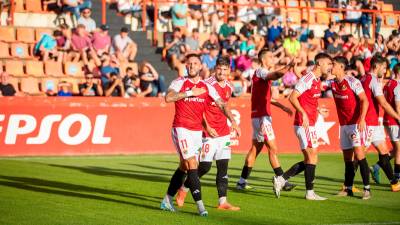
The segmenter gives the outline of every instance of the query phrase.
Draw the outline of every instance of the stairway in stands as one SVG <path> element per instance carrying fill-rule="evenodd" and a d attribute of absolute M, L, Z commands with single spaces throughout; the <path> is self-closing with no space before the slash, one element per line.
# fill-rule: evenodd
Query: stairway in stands
<path fill-rule="evenodd" d="M 151 41 L 146 38 L 146 32 L 138 31 L 130 32 L 129 36 L 135 41 L 138 46 L 138 52 L 135 60 L 138 64 L 143 60 L 147 61 L 153 65 L 160 75 L 164 75 L 166 83 L 168 87 L 170 83 L 177 76 L 175 72 L 169 69 L 168 65 L 164 62 L 161 61 L 161 55 L 156 52 L 156 47 L 151 46 Z M 110 27 L 109 33 L 112 37 L 117 34 L 118 34 L 121 27 L 124 26 L 130 27 L 129 25 L 125 25 L 123 17 L 117 16 L 116 9 L 110 9 L 107 3 L 107 23 Z M 93 3 L 92 14 L 93 19 L 97 22 L 97 26 L 101 26 L 101 7 L 100 0 L 96 0 L 94 5 Z"/>

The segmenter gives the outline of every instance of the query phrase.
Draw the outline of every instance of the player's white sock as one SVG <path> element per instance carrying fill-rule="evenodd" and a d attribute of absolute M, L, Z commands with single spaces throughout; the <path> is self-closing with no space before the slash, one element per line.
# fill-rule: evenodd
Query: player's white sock
<path fill-rule="evenodd" d="M 365 190 L 369 190 L 370 189 L 370 185 L 366 185 L 368 186 L 364 186 L 364 188 Z"/>
<path fill-rule="evenodd" d="M 306 194 L 309 196 L 314 194 L 314 190 L 306 190 Z"/>
<path fill-rule="evenodd" d="M 241 176 L 238 182 L 238 183 L 242 184 L 247 183 L 246 179 L 243 178 Z"/>
<path fill-rule="evenodd" d="M 187 191 L 188 193 L 190 189 L 186 187 L 183 185 L 182 188 L 183 191 L 187 193 Z"/>
<path fill-rule="evenodd" d="M 205 207 L 202 200 L 200 200 L 196 202 L 199 213 L 203 212 L 204 210 L 205 212 Z"/>
<path fill-rule="evenodd" d="M 220 197 L 219 200 L 219 205 L 221 205 L 225 203 L 226 201 L 226 196 L 224 197 Z"/>

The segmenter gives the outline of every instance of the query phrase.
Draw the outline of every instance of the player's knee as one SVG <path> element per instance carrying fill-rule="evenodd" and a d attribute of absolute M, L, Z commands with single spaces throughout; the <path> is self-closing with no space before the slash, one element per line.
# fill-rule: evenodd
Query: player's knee
<path fill-rule="evenodd" d="M 201 177 L 205 174 L 209 172 L 211 168 L 212 162 L 200 162 L 199 165 L 198 169 L 199 177 Z"/>

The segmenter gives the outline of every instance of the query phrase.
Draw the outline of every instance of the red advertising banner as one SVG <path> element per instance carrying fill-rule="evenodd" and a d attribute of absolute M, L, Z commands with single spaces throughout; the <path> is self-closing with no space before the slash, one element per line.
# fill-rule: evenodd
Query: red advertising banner
<path fill-rule="evenodd" d="M 28 156 L 51 155 L 79 155 L 120 154 L 136 154 L 141 153 L 150 154 L 175 152 L 171 137 L 171 127 L 174 114 L 174 104 L 166 104 L 162 98 L 140 98 L 134 99 L 112 98 L 84 98 L 78 97 L 66 98 L 16 97 L 14 98 L 0 98 L 0 156 Z M 320 104 L 320 114 L 316 126 L 317 134 L 319 138 L 321 152 L 339 152 L 339 126 L 335 107 L 332 99 L 321 99 Z M 294 118 L 272 105 L 273 125 L 280 153 L 296 153 L 300 152 L 298 141 L 294 133 L 293 124 Z M 232 111 L 242 130 L 242 137 L 232 139 L 232 147 L 235 152 L 247 152 L 251 145 L 252 134 L 250 112 L 250 99 L 231 99 Z M 286 100 L 280 102 L 287 106 L 291 104 Z"/>

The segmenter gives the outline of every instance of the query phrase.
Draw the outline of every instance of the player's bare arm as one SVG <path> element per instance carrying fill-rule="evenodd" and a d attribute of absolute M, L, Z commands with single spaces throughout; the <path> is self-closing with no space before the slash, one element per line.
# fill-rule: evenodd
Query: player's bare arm
<path fill-rule="evenodd" d="M 365 118 L 367 114 L 369 103 L 369 102 L 365 93 L 363 92 L 359 94 L 358 97 L 360 101 L 361 107 L 361 111 L 359 120 L 358 124 L 358 128 L 361 132 L 365 130 L 366 128 L 366 123 Z"/>
<path fill-rule="evenodd" d="M 219 136 L 218 135 L 218 134 L 215 129 L 210 126 L 209 125 L 206 119 L 205 114 L 203 114 L 203 119 L 202 124 L 204 128 L 209 135 L 214 138 Z"/>
<path fill-rule="evenodd" d="M 271 104 L 279 108 L 285 112 L 290 116 L 294 115 L 293 114 L 293 112 L 290 108 L 285 106 L 274 99 L 271 99 Z"/>
<path fill-rule="evenodd" d="M 398 113 L 393 109 L 389 103 L 388 103 L 383 95 L 379 95 L 381 96 L 377 96 L 376 98 L 379 104 L 384 110 L 386 112 L 391 116 L 397 120 L 400 120 L 400 117 Z"/>
<path fill-rule="evenodd" d="M 289 98 L 289 100 L 295 109 L 301 113 L 302 114 L 302 118 L 303 124 L 301 125 L 305 128 L 308 128 L 309 124 L 309 120 L 307 115 L 305 111 L 302 106 L 301 106 L 299 101 L 298 98 L 301 94 L 296 90 L 294 90 L 291 94 Z"/>
<path fill-rule="evenodd" d="M 230 109 L 229 105 L 226 103 L 221 99 L 217 99 L 215 102 L 216 104 L 221 110 L 224 114 L 230 121 L 232 125 L 231 124 L 232 129 L 236 132 L 238 136 L 241 136 L 241 131 L 239 127 L 236 123 Z"/>
<path fill-rule="evenodd" d="M 166 103 L 175 102 L 182 99 L 193 96 L 198 96 L 205 93 L 207 91 L 203 88 L 197 88 L 195 87 L 190 90 L 185 92 L 176 92 L 173 90 L 172 89 L 168 90 L 168 92 L 165 98 Z"/>
<path fill-rule="evenodd" d="M 269 80 L 275 80 L 279 79 L 294 66 L 294 63 L 292 59 L 287 65 L 282 66 L 274 71 L 270 72 L 267 77 L 266 79 Z"/>

